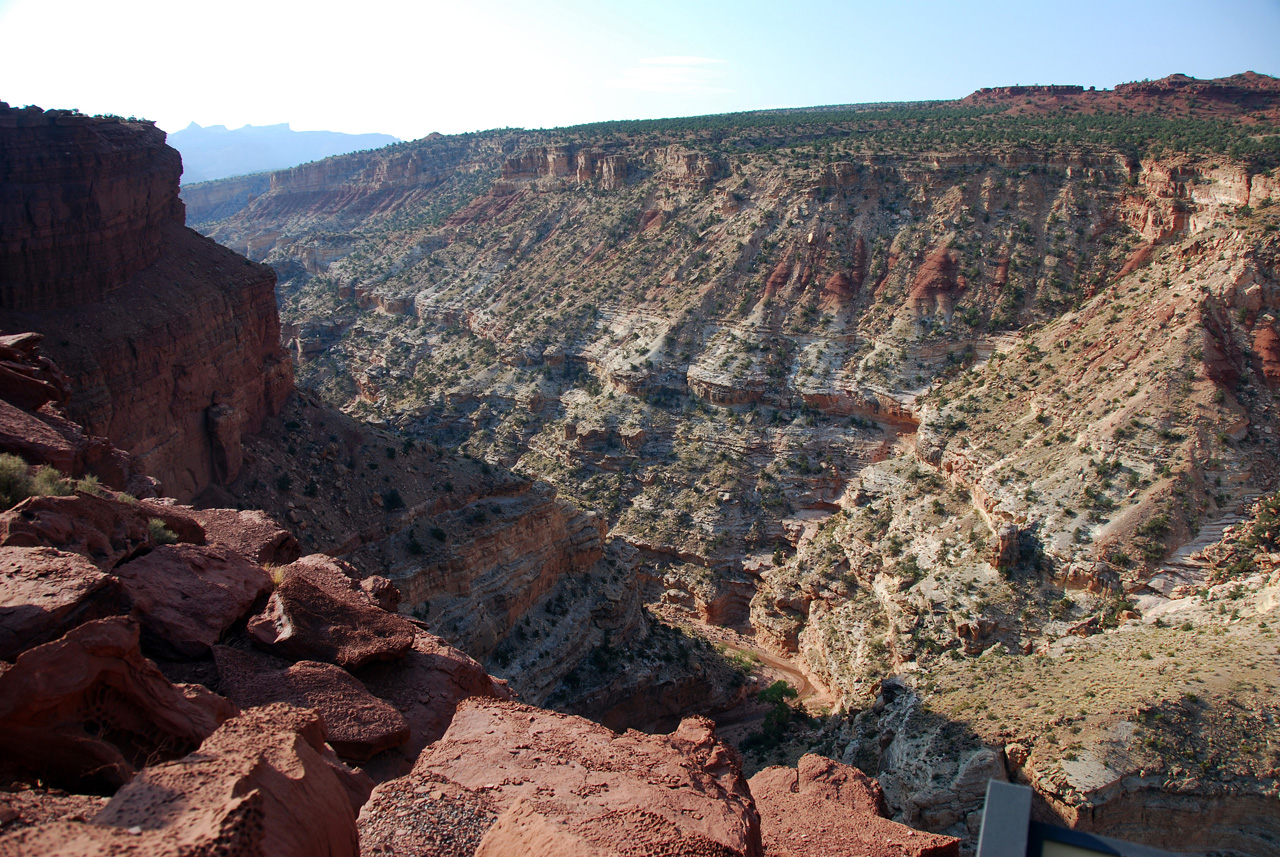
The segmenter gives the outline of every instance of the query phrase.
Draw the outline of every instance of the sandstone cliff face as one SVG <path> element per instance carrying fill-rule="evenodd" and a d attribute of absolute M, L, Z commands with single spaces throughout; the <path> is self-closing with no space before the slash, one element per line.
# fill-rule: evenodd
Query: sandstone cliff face
<path fill-rule="evenodd" d="M 104 436 L 134 456 L 171 496 L 189 499 L 211 484 L 234 479 L 242 463 L 241 437 L 257 430 L 266 416 L 277 412 L 292 388 L 292 367 L 281 346 L 272 270 L 252 263 L 185 228 L 177 191 L 181 162 L 154 126 L 28 111 L 0 113 L 0 136 L 6 147 L 5 167 L 13 177 L 2 186 L 30 204 L 4 219 L 0 279 L 7 291 L 0 307 L 0 326 L 45 333 L 45 349 L 71 378 L 76 392 L 67 404 L 69 414 L 93 434 Z"/>
<path fill-rule="evenodd" d="M 214 182 L 204 182 L 182 185 L 181 197 L 186 209 L 187 218 L 192 223 L 217 221 L 233 214 L 246 206 L 257 196 L 269 190 L 271 186 L 270 175 L 261 173 Z"/>
<path fill-rule="evenodd" d="M 182 224 L 183 208 L 177 196 L 180 161 L 178 153 L 164 145 L 164 133 L 148 122 L 135 123 L 36 108 L 14 109 L 0 101 L 0 134 L 4 156 L 0 161 L 0 309 L 32 310 L 69 307 L 103 299 L 160 256 L 166 224 Z"/>

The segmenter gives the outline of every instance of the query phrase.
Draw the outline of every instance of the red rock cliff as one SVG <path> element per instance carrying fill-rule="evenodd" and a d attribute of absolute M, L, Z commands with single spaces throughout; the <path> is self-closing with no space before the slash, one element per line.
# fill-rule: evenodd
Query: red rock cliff
<path fill-rule="evenodd" d="M 187 500 L 211 484 L 235 478 L 241 463 L 241 436 L 256 431 L 267 416 L 277 412 L 292 389 L 292 366 L 282 349 L 272 269 L 251 262 L 186 228 L 177 191 L 182 162 L 153 125 L 35 110 L 15 110 L 0 106 L 0 173 L 0 329 L 44 332 L 45 350 L 72 379 L 75 392 L 67 406 L 71 418 L 135 456 L 169 494 Z"/>
<path fill-rule="evenodd" d="M 40 309 L 71 306 L 104 298 L 157 259 L 161 250 L 163 224 L 183 222 L 183 207 L 177 196 L 181 164 L 179 153 L 164 145 L 165 133 L 148 123 L 135 123 L 36 108 L 14 109 L 0 101 L 0 271 L 0 306 L 7 309 Z"/>

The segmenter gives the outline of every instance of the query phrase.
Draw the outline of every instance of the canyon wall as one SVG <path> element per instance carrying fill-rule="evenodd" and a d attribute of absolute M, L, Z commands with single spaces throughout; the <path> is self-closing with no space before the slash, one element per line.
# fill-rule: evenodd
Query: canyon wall
<path fill-rule="evenodd" d="M 164 145 L 164 133 L 149 123 L 135 123 L 36 108 L 14 109 L 0 101 L 0 127 L 4 157 L 0 159 L 0 307 L 7 309 L 50 309 L 101 300 L 160 256 L 163 224 L 183 222 L 183 208 L 176 195 L 181 167 L 179 154 Z"/>
<path fill-rule="evenodd" d="M 292 366 L 281 347 L 272 270 L 244 259 L 186 228 L 178 189 L 181 161 L 154 125 L 29 108 L 0 110 L 0 139 L 6 152 L 0 232 L 0 328 L 45 333 L 45 349 L 72 378 L 75 392 L 66 407 L 92 434 L 105 436 L 138 459 L 147 474 L 161 481 L 166 494 L 189 500 L 209 485 L 234 479 L 242 462 L 241 437 L 258 429 L 266 416 L 277 412 L 292 389 Z"/>
<path fill-rule="evenodd" d="M 181 190 L 181 197 L 186 207 L 187 216 L 192 223 L 215 221 L 232 215 L 246 206 L 257 196 L 267 191 L 271 187 L 270 173 L 258 173 L 214 182 L 206 182 L 184 185 Z"/>

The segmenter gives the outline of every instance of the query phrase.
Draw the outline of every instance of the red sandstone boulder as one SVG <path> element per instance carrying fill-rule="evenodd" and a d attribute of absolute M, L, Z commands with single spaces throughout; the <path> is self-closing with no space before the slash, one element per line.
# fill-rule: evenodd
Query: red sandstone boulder
<path fill-rule="evenodd" d="M 74 472 L 77 455 L 77 446 L 62 433 L 49 424 L 48 419 L 21 409 L 0 399 L 0 451 L 18 455 L 29 463 L 50 465 L 65 473 Z"/>
<path fill-rule="evenodd" d="M 337 561 L 322 555 L 311 555 L 280 569 L 281 580 L 263 612 L 250 619 L 247 630 L 256 643 L 273 653 L 296 660 L 319 660 L 351 669 L 373 661 L 393 660 L 402 656 L 413 646 L 416 629 L 412 623 L 373 604 Z"/>
<path fill-rule="evenodd" d="M 777 264 L 771 272 L 766 282 L 765 296 L 766 300 L 776 295 L 779 291 L 789 280 L 793 270 L 791 260 L 785 259 Z"/>
<path fill-rule="evenodd" d="M 54 822 L 0 837 L 0 855 L 41 855 L 45 857 L 82 857 L 86 855 L 145 855 L 149 857 L 187 857 L 191 855 L 229 855 L 233 857 L 355 857 L 359 852 L 354 814 L 368 793 L 368 782 L 340 763 L 324 745 L 323 725 L 316 714 L 281 704 L 253 710 L 227 721 L 188 758 L 149 767 L 121 789 L 90 823 Z"/>
<path fill-rule="evenodd" d="M 282 702 L 316 710 L 324 719 L 328 742 L 341 757 L 363 761 L 387 749 L 404 743 L 410 738 L 409 726 L 404 717 L 388 703 L 370 694 L 358 680 L 340 668 L 312 661 L 301 661 L 292 665 L 264 654 L 217 646 L 213 650 L 220 678 L 219 691 L 243 709 Z"/>
<path fill-rule="evenodd" d="M 396 663 L 373 663 L 359 670 L 359 677 L 370 692 L 394 706 L 407 720 L 410 730 L 409 742 L 397 752 L 399 766 L 386 759 L 387 774 L 393 776 L 402 773 L 412 765 L 424 747 L 440 738 L 448 728 L 459 702 L 470 697 L 486 697 L 510 699 L 512 695 L 505 683 L 489 676 L 481 665 L 459 650 L 430 634 L 419 632 L 415 637 L 412 650 Z"/>
<path fill-rule="evenodd" d="M 920 832 L 884 818 L 885 806 L 880 785 L 855 768 L 822 757 L 807 755 L 800 759 L 797 768 L 773 767 L 758 772 L 748 783 L 759 813 L 765 853 L 773 857 L 922 857 L 954 857 L 959 854 L 959 840 L 950 837 Z"/>
<path fill-rule="evenodd" d="M 49 402 L 65 402 L 70 395 L 71 385 L 69 378 L 50 360 L 37 352 L 44 335 L 34 332 L 0 335 L 0 399 L 25 410 L 36 411 Z"/>
<path fill-rule="evenodd" d="M 47 781 L 88 790 L 123 785 L 146 761 L 182 755 L 195 747 L 235 711 L 230 703 L 197 686 L 175 687 L 139 650 L 139 627 L 132 619 L 117 617 L 82 624 L 58 640 L 26 651 L 0 677 L 0 758 Z"/>
<path fill-rule="evenodd" d="M 27 649 L 56 639 L 81 623 L 127 612 L 128 601 L 116 579 L 103 572 L 82 556 L 46 547 L 2 547 L 0 551 L 0 660 L 11 660 Z"/>
<path fill-rule="evenodd" d="M 43 496 L 29 498 L 0 516 L 0 546 L 48 546 L 87 557 L 104 571 L 109 571 L 122 560 L 152 547 L 154 543 L 148 527 L 148 517 L 139 506 L 78 491 L 74 496 Z"/>
<path fill-rule="evenodd" d="M 995 568 L 1003 570 L 1011 568 L 1017 564 L 1020 555 L 1019 530 L 1015 524 L 1008 523 L 999 527 L 996 533 L 996 538 L 992 545 L 989 561 Z"/>
<path fill-rule="evenodd" d="M 223 546 L 172 545 L 159 547 L 136 559 L 117 566 L 114 571 L 131 598 L 150 644 L 181 657 L 198 657 L 206 654 L 227 628 L 247 613 L 259 597 L 271 591 L 272 579 L 262 568 Z"/>
<path fill-rule="evenodd" d="M 850 262 L 850 276 L 852 284 L 855 289 L 860 288 L 866 277 L 868 260 L 868 254 L 864 238 L 860 235 L 855 242 Z"/>
<path fill-rule="evenodd" d="M 151 498 L 140 502 L 139 507 L 148 517 L 158 519 L 177 537 L 178 541 L 189 544 L 202 545 L 209 543 L 204 527 L 191 514 L 194 510 L 189 507 L 180 505 L 170 498 Z"/>
<path fill-rule="evenodd" d="M 361 812 L 358 820 L 362 855 L 473 855 L 485 834 L 492 826 L 498 815 L 493 802 L 484 791 L 473 791 L 442 777 L 423 771 L 377 785 Z"/>
<path fill-rule="evenodd" d="M 502 814 L 481 842 L 477 855 L 659 854 L 761 855 L 759 820 L 734 753 L 716 740 L 709 720 L 690 717 L 671 735 L 648 735 L 632 731 L 622 735 L 578 717 L 551 712 L 503 700 L 472 698 L 461 703 L 446 734 L 420 757 L 412 775 L 435 774 L 471 790 L 483 790 Z"/>
<path fill-rule="evenodd" d="M 190 515 L 202 526 L 209 540 L 229 546 L 244 556 L 260 564 L 282 565 L 298 560 L 300 553 L 300 547 L 295 537 L 264 512 L 258 510 L 240 511 L 228 509 L 190 510 Z"/>
<path fill-rule="evenodd" d="M 375 604 L 385 611 L 392 613 L 397 612 L 401 597 L 399 590 L 388 578 L 378 575 L 373 575 L 360 581 L 359 587 L 364 594 Z"/>
<path fill-rule="evenodd" d="M 19 455 L 31 465 L 50 465 L 65 474 L 78 477 L 90 472 L 114 490 L 129 490 L 142 494 L 152 493 L 151 481 L 136 473 L 127 455 L 103 438 L 89 436 L 81 426 L 66 418 L 61 410 L 71 391 L 71 381 L 53 362 L 37 353 L 42 334 L 22 333 L 0 336 L 0 451 Z"/>

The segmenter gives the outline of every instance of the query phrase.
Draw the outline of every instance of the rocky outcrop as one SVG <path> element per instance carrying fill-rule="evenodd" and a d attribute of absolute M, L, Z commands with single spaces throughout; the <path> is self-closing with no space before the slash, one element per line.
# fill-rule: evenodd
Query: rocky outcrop
<path fill-rule="evenodd" d="M 0 308 L 27 310 L 62 308 L 101 301 L 158 258 L 165 240 L 164 225 L 182 224 L 183 210 L 177 195 L 181 164 L 178 153 L 164 145 L 165 134 L 151 123 L 83 116 L 73 111 L 43 111 L 36 107 L 16 109 L 0 101 L 0 134 L 6 155 L 0 167 Z"/>
<path fill-rule="evenodd" d="M 325 556 L 313 555 L 294 562 L 279 571 L 280 580 L 263 611 L 249 619 L 248 632 L 255 642 L 269 651 L 296 660 L 317 660 L 348 668 L 355 668 L 371 662 L 398 659 L 412 647 L 416 629 L 411 623 L 376 606 L 337 562 Z"/>
<path fill-rule="evenodd" d="M 760 814 L 765 853 L 773 857 L 869 857 L 873 855 L 911 855 L 915 857 L 958 857 L 960 841 L 951 837 L 922 833 L 887 819 L 883 794 L 878 783 L 855 768 L 820 756 L 804 755 L 794 767 L 769 767 L 754 775 L 748 783 Z"/>
<path fill-rule="evenodd" d="M 761 855 L 759 820 L 734 753 L 718 742 L 708 720 L 688 719 L 671 735 L 650 736 L 631 731 L 621 735 L 582 719 L 499 700 L 471 699 L 461 704 L 445 736 L 422 755 L 410 777 L 441 776 L 473 791 L 483 789 L 499 815 L 481 843 L 478 854 L 516 854 L 521 842 L 539 854 L 579 853 L 610 854 L 630 852 Z"/>
<path fill-rule="evenodd" d="M 186 759 L 150 766 L 121 790 L 89 823 L 58 822 L 37 826 L 0 839 L 1 855 L 41 854 L 56 857 L 91 854 L 145 854 L 163 857 L 213 853 L 250 857 L 356 857 L 359 851 L 355 812 L 368 794 L 368 783 L 339 762 L 325 745 L 324 723 L 313 713 L 286 705 L 275 705 L 250 711 L 225 723 Z"/>
<path fill-rule="evenodd" d="M 449 726 L 457 706 L 463 700 L 471 697 L 512 698 L 511 693 L 504 683 L 488 675 L 480 664 L 434 635 L 420 633 L 415 637 L 413 648 L 396 663 L 374 663 L 363 668 L 359 674 L 362 682 L 374 695 L 388 702 L 403 715 L 409 726 L 408 743 L 384 760 L 384 767 L 399 774 L 410 768 L 424 747 L 440 738 Z"/>
<path fill-rule="evenodd" d="M 300 548 L 296 538 L 266 514 L 258 510 L 237 511 L 226 509 L 191 510 L 191 516 L 201 525 L 210 541 L 226 545 L 241 555 L 261 565 L 285 565 L 299 558 Z"/>
<path fill-rule="evenodd" d="M 177 153 L 164 145 L 164 134 L 150 124 L 7 109 L 0 113 L 0 137 L 7 151 L 3 188 L 12 194 L 0 239 L 0 327 L 45 333 L 47 351 L 74 382 L 75 393 L 67 404 L 68 414 L 92 435 L 104 436 L 129 453 L 174 496 L 189 499 L 209 484 L 233 479 L 241 463 L 240 440 L 278 410 L 292 388 L 292 368 L 281 346 L 272 271 L 253 264 L 183 227 L 183 207 L 177 196 L 181 164 Z"/>
<path fill-rule="evenodd" d="M 139 506 L 85 492 L 69 496 L 33 496 L 0 516 L 0 545 L 18 547 L 50 547 L 84 556 L 104 570 L 111 570 L 119 563 L 154 547 L 155 541 L 149 526 L 149 517 Z"/>
<path fill-rule="evenodd" d="M 1052 96 L 1077 95 L 1084 92 L 1084 87 L 1079 85 L 1017 85 L 1013 86 L 985 87 L 980 89 L 961 100 L 968 103 L 984 103 L 1006 99 L 1024 98 L 1028 96 Z"/>
<path fill-rule="evenodd" d="M 572 170 L 573 156 L 571 147 L 563 145 L 551 147 L 538 147 L 526 150 L 506 160 L 501 169 L 501 178 L 508 181 L 515 180 L 525 180 L 548 177 L 555 178 L 569 176 Z"/>
<path fill-rule="evenodd" d="M 269 575 L 257 564 L 222 546 L 167 545 L 158 547 L 139 558 L 117 566 L 114 572 L 131 600 L 149 641 L 159 650 L 181 657 L 197 657 L 208 653 L 210 648 L 231 625 L 248 612 L 258 598 L 271 591 L 272 581 Z"/>
<path fill-rule="evenodd" d="M 140 651 L 138 624 L 121 616 L 87 623 L 74 629 L 60 639 L 25 651 L 0 676 L 0 748 L 8 765 L 65 788 L 114 788 L 129 780 L 137 769 L 157 758 L 180 756 L 193 749 L 235 711 L 230 703 L 200 687 L 174 687 Z"/>
<path fill-rule="evenodd" d="M 704 190 L 724 173 L 724 165 L 719 158 L 705 153 L 687 149 L 677 144 L 656 151 L 651 155 L 655 165 L 661 172 L 663 181 L 673 187 Z"/>
<path fill-rule="evenodd" d="M 102 571 L 84 557 L 47 547 L 2 547 L 0 551 L 0 660 L 11 661 L 28 648 L 55 640 L 78 625 L 127 612 L 128 601 L 117 580 Z"/>
<path fill-rule="evenodd" d="M 1277 331 L 1274 323 L 1268 323 L 1258 327 L 1254 334 L 1253 343 L 1253 348 L 1261 363 L 1263 374 L 1269 384 L 1273 386 L 1280 385 L 1280 335 Z"/>
<path fill-rule="evenodd" d="M 128 456 L 104 438 L 91 436 L 66 416 L 64 406 L 71 394 L 72 381 L 48 358 L 39 353 L 39 346 L 44 337 L 36 332 L 0 335 L 0 451 L 18 455 L 30 464 L 51 466 L 71 477 L 93 475 L 110 488 L 129 491 L 142 497 L 156 493 L 153 481 L 142 475 Z"/>
<path fill-rule="evenodd" d="M 949 320 L 960 295 L 967 287 L 966 277 L 960 272 L 960 254 L 944 245 L 934 249 L 925 260 L 916 274 L 909 293 L 909 304 L 918 317 L 940 315 Z"/>
<path fill-rule="evenodd" d="M 363 761 L 409 740 L 409 726 L 405 719 L 393 706 L 369 693 L 357 679 L 338 667 L 312 661 L 302 661 L 292 664 L 261 654 L 220 646 L 213 649 L 220 680 L 219 691 L 244 709 L 281 702 L 317 711 L 325 724 L 327 741 L 340 756 L 354 760 Z"/>

